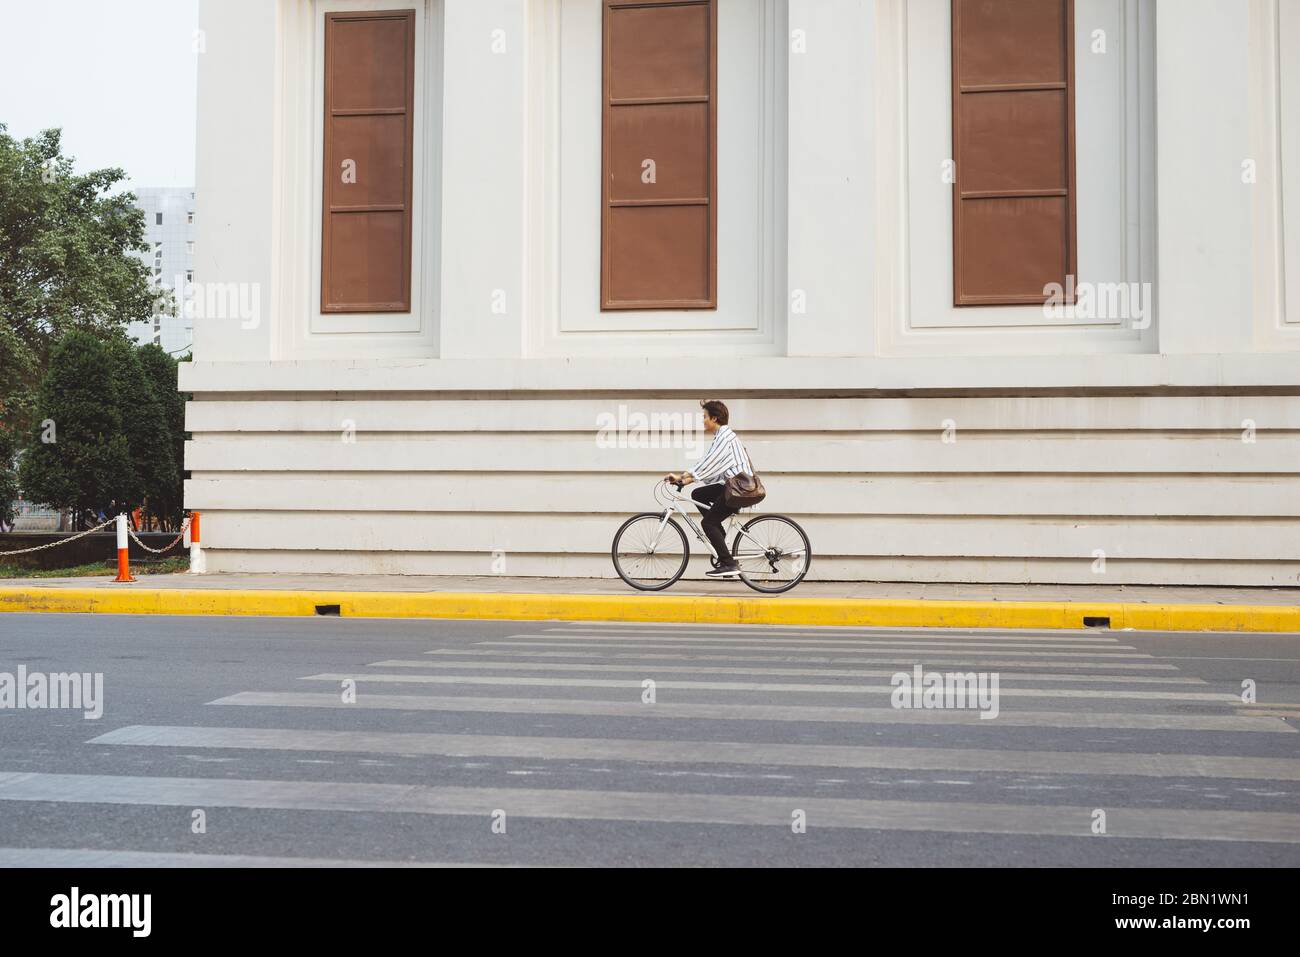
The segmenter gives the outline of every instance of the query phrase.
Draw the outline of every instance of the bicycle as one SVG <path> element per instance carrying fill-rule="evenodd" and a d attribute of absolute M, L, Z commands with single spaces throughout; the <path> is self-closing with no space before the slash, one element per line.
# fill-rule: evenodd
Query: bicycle
<path fill-rule="evenodd" d="M 684 504 L 700 505 L 682 494 L 683 483 L 655 483 L 654 496 L 662 511 L 635 514 L 620 527 L 613 540 L 611 555 L 615 569 L 623 581 L 635 589 L 646 591 L 661 591 L 675 584 L 685 573 L 690 557 L 690 547 L 686 535 L 673 513 L 679 515 L 709 552 L 714 568 L 718 566 L 717 553 Z M 750 587 L 760 592 L 773 594 L 788 591 L 798 585 L 806 576 L 812 557 L 811 546 L 804 530 L 789 517 L 777 514 L 762 514 L 752 518 L 737 529 L 738 515 L 730 517 L 726 531 L 735 535 L 731 551 L 740 568 L 739 577 Z M 667 485 L 676 486 L 677 495 L 668 490 Z"/>

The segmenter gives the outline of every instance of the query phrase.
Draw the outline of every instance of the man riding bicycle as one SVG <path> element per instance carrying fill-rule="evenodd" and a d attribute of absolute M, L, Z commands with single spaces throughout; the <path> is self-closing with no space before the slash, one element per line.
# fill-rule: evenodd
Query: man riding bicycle
<path fill-rule="evenodd" d="M 729 410 L 720 400 L 701 401 L 704 430 L 713 436 L 712 442 L 698 462 L 686 472 L 666 474 L 663 481 L 683 486 L 698 483 L 702 486 L 692 492 L 692 498 L 700 507 L 703 529 L 716 553 L 719 565 L 705 574 L 710 578 L 738 578 L 740 570 L 726 543 L 723 522 L 740 510 L 727 507 L 724 501 L 725 481 L 739 474 L 753 474 L 753 467 L 739 438 L 729 425 Z"/>

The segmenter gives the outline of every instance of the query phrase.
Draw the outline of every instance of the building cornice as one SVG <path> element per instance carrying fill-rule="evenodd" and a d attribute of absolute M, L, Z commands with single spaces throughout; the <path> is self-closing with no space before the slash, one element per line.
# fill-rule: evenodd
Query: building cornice
<path fill-rule="evenodd" d="M 1257 354 L 964 357 L 837 357 L 637 358 L 621 357 L 308 360 L 272 362 L 189 362 L 180 366 L 180 388 L 193 393 L 225 393 L 614 392 L 740 394 L 897 394 L 981 392 L 1041 394 L 1062 393 L 1271 391 L 1300 394 L 1300 364 L 1293 353 Z"/>

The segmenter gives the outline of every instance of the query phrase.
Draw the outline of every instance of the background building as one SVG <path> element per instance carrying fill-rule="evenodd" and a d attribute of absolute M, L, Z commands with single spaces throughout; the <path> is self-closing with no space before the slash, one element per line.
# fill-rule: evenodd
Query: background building
<path fill-rule="evenodd" d="M 145 212 L 145 240 L 150 248 L 141 258 L 160 287 L 175 290 L 177 277 L 183 277 L 183 282 L 193 282 L 196 227 L 194 218 L 195 192 L 189 188 L 147 187 L 136 189 L 137 205 Z M 179 356 L 189 351 L 193 343 L 193 321 L 181 308 L 176 316 L 156 315 L 150 321 L 131 323 L 127 331 L 136 342 L 158 344 L 167 352 Z"/>
<path fill-rule="evenodd" d="M 190 403 L 187 505 L 202 510 L 211 570 L 612 576 L 608 547 L 622 516 L 648 508 L 654 478 L 686 463 L 692 449 L 608 439 L 608 424 L 692 413 L 698 397 L 724 398 L 771 493 L 763 507 L 799 515 L 814 542 L 813 577 L 926 581 L 1297 584 L 1300 565 L 1300 7 L 1288 0 L 709 0 L 685 4 L 604 0 L 204 0 L 199 84 L 196 362 L 181 370 Z"/>

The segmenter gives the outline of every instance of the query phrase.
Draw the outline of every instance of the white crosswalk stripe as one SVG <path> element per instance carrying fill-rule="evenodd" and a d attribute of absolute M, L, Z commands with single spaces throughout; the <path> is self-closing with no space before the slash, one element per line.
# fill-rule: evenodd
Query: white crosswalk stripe
<path fill-rule="evenodd" d="M 789 653 L 750 655 L 733 653 L 721 654 L 637 652 L 603 653 L 583 650 L 547 651 L 525 651 L 513 649 L 434 649 L 425 654 L 440 656 L 466 656 L 507 657 L 519 660 L 544 659 L 591 659 L 603 661 L 635 660 L 640 661 L 674 661 L 784 664 L 788 663 L 861 665 L 864 659 Z M 1050 666 L 1056 670 L 1091 668 L 1097 671 L 1169 672 L 1178 671 L 1177 666 L 1172 664 L 1105 660 L 1076 662 L 1053 660 Z M 960 653 L 927 653 L 902 649 L 895 654 L 881 656 L 869 663 L 880 665 L 891 663 L 924 664 L 959 668 L 967 663 Z M 979 663 L 987 667 L 1023 667 L 1033 662 L 996 659 Z"/>
<path fill-rule="evenodd" d="M 890 669 L 770 668 L 734 667 L 707 665 L 666 665 L 655 663 L 651 665 L 535 662 L 531 661 L 454 661 L 441 657 L 417 660 L 390 659 L 371 663 L 366 667 L 379 668 L 505 670 L 530 671 L 613 672 L 760 675 L 844 678 L 849 677 L 890 677 L 899 672 L 897 668 Z M 1205 685 L 1203 679 L 1182 676 L 1173 677 L 1087 674 L 1083 675 L 1064 675 L 1036 672 L 1001 676 L 1003 680 L 1041 680 L 1063 682 L 1079 682 L 1161 684 L 1186 684 Z"/>
<path fill-rule="evenodd" d="M 863 647 L 941 648 L 964 651 L 976 649 L 1075 649 L 1084 651 L 1137 650 L 1131 645 L 1121 644 L 1115 641 L 1061 640 L 1018 638 L 995 639 L 991 638 L 942 639 L 930 638 L 902 639 L 894 637 L 863 638 L 800 636 L 779 636 L 775 640 L 736 636 L 677 636 L 657 632 L 654 636 L 555 634 L 540 635 L 518 634 L 483 644 L 526 642 L 537 644 L 567 643 L 594 646 L 630 643 L 642 645 L 649 636 L 656 642 L 681 646 L 708 645 L 755 648 L 790 640 L 808 646 L 819 644 L 840 648 Z"/>
<path fill-rule="evenodd" d="M 508 686 L 618 688 L 640 690 L 644 679 L 653 679 L 659 690 L 746 692 L 819 693 L 890 696 L 896 689 L 891 685 L 840 685 L 828 683 L 722 682 L 666 680 L 654 679 L 651 668 L 642 678 L 612 679 L 553 677 L 400 674 L 360 672 L 354 674 L 328 673 L 307 676 L 302 680 L 331 682 L 356 681 L 366 682 L 459 685 L 499 685 Z M 1206 692 L 1135 691 L 1093 688 L 1081 689 L 1002 688 L 998 692 L 1004 696 L 1021 697 L 1098 698 L 1234 703 L 1240 699 L 1228 693 Z"/>
<path fill-rule="evenodd" d="M 889 829 L 1079 837 L 1090 835 L 1093 808 L 1065 806 L 887 801 L 745 795 L 516 788 L 478 788 L 336 782 L 27 773 L 0 775 L 0 800 L 112 804 L 463 815 L 487 818 L 498 808 L 509 808 L 511 817 L 776 826 L 788 828 L 793 810 L 803 811 L 814 826 L 859 829 Z M 1132 808 L 1115 808 L 1107 834 L 1123 838 L 1300 843 L 1300 813 Z"/>
<path fill-rule="evenodd" d="M 494 867 L 499 865 L 476 863 L 471 864 L 295 857 L 256 855 L 227 855 L 194 853 L 83 849 L 41 847 L 37 848 L 0 848 L 0 868 L 281 868 L 471 868 Z"/>
<path fill-rule="evenodd" d="M 873 708 L 762 704 L 658 702 L 651 708 L 635 700 L 616 700 L 415 695 L 361 692 L 354 701 L 344 701 L 337 692 L 259 692 L 245 691 L 215 700 L 210 704 L 232 706 L 374 710 L 491 712 L 509 714 L 602 716 L 655 720 L 678 719 L 866 724 L 985 725 L 977 712 L 956 710 L 899 710 L 888 707 Z M 1228 715 L 1193 715 L 1162 713 L 1018 710 L 1001 712 L 995 722 L 1000 727 L 1075 728 L 1296 734 L 1296 729 L 1273 717 Z"/>
<path fill-rule="evenodd" d="M 982 640 L 995 640 L 1004 642 L 1049 640 L 1076 643 L 1113 643 L 1119 641 L 1117 633 L 1100 630 L 1084 632 L 1074 631 L 1048 631 L 980 629 L 964 629 L 960 632 L 937 629 L 857 628 L 852 627 L 816 628 L 793 626 L 763 625 L 761 630 L 764 635 L 825 640 L 869 638 L 932 640 L 939 638 L 949 641 Z M 611 622 L 598 625 L 549 626 L 538 629 L 543 634 L 554 634 L 608 636 L 624 634 L 636 637 L 663 635 L 686 638 L 695 635 L 732 635 L 752 639 L 755 629 L 753 625 L 719 624 L 654 624 Z"/>
<path fill-rule="evenodd" d="M 453 735 L 401 732 L 368 732 L 209 727 L 128 726 L 92 739 L 93 744 L 407 754 L 512 757 L 551 760 L 595 760 L 797 766 L 1023 772 L 1031 774 L 1090 774 L 1168 777 L 1212 777 L 1288 781 L 1300 781 L 1300 760 L 1129 753 L 998 751 L 978 749 L 911 748 L 668 740 Z"/>
<path fill-rule="evenodd" d="M 802 651 L 835 652 L 839 654 L 889 656 L 893 659 L 908 655 L 925 654 L 958 654 L 964 658 L 1019 657 L 1028 659 L 1041 658 L 1083 658 L 1099 661 L 1151 661 L 1153 656 L 1139 653 L 1083 650 L 1057 651 L 1037 650 L 1027 651 L 1016 648 L 996 648 L 981 645 L 978 651 L 945 646 L 931 647 L 919 645 L 913 649 L 904 644 L 863 647 L 826 645 L 805 646 L 784 644 L 780 645 L 755 645 L 733 646 L 713 643 L 685 645 L 656 642 L 642 643 L 640 647 L 658 650 L 670 650 L 690 647 L 717 650 L 772 651 L 798 652 Z M 482 644 L 493 647 L 526 648 L 547 647 L 565 649 L 597 648 L 610 643 L 602 641 L 563 642 L 489 641 Z"/>

